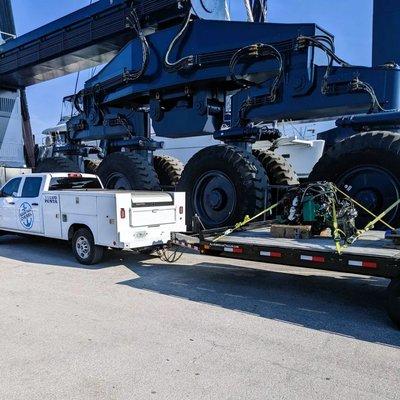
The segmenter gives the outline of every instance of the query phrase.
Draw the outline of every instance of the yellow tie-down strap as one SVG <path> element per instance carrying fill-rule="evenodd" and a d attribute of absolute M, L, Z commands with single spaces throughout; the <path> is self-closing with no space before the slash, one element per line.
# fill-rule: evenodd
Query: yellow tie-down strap
<path fill-rule="evenodd" d="M 340 233 L 345 234 L 339 228 L 337 218 L 336 205 L 332 203 L 333 231 L 333 236 L 337 253 L 340 254 L 347 248 L 353 244 L 364 234 L 374 228 L 375 224 L 379 222 L 387 226 L 390 230 L 395 231 L 396 229 L 384 221 L 384 217 L 400 204 L 400 198 L 379 215 L 376 215 L 369 210 L 364 206 L 352 198 L 346 193 L 341 190 L 335 185 L 333 185 L 334 189 L 351 201 L 357 206 L 373 217 L 373 219 L 366 225 L 364 229 L 358 230 L 356 234 L 348 239 L 346 243 L 342 244 L 342 239 Z M 213 242 L 219 241 L 223 238 L 228 236 L 264 215 L 273 211 L 280 203 L 280 201 L 258 214 L 250 218 L 250 216 L 246 216 L 243 221 L 239 222 L 232 228 L 227 230 L 221 235 L 213 240 Z"/>

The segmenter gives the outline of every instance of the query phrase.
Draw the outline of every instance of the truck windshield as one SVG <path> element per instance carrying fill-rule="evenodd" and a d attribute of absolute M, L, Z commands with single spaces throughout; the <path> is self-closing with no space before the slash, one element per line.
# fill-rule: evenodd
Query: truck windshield
<path fill-rule="evenodd" d="M 64 177 L 60 178 L 52 178 L 50 182 L 49 191 L 59 190 L 82 189 L 103 189 L 98 179 L 94 178 L 90 178 L 76 177 L 73 178 L 69 177 Z"/>

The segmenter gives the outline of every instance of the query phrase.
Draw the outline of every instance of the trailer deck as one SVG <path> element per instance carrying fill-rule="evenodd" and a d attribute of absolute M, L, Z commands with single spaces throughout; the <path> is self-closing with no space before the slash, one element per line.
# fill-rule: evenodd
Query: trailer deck
<path fill-rule="evenodd" d="M 385 231 L 369 231 L 351 246 L 347 248 L 340 254 L 336 251 L 335 244 L 332 238 L 316 237 L 308 239 L 289 239 L 272 237 L 268 226 L 261 226 L 257 225 L 216 240 L 221 233 L 205 231 L 198 235 L 176 234 L 174 240 L 176 244 L 190 247 L 204 254 L 229 258 L 239 258 L 254 261 L 305 267 L 358 274 L 376 276 L 392 279 L 400 277 L 400 247 L 385 239 Z"/>

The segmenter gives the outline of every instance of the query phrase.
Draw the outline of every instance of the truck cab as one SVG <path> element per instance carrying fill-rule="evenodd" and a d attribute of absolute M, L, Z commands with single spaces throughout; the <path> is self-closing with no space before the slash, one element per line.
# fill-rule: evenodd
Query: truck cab
<path fill-rule="evenodd" d="M 76 189 L 103 189 L 102 183 L 97 176 L 82 174 L 60 174 L 30 174 L 16 177 L 7 182 L 0 190 L 0 229 L 6 231 L 17 232 L 21 232 L 40 235 L 45 233 L 45 225 L 44 220 L 48 213 L 51 196 L 43 196 L 43 192 L 50 192 L 55 190 Z"/>

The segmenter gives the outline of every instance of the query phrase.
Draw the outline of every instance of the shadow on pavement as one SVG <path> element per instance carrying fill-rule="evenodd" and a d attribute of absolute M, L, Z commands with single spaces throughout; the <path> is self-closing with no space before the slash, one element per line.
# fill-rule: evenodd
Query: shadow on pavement
<path fill-rule="evenodd" d="M 209 304 L 235 311 L 327 332 L 350 337 L 369 342 L 382 344 L 400 348 L 400 332 L 391 324 L 385 309 L 387 280 L 379 278 L 336 274 L 330 277 L 324 272 L 296 269 L 297 273 L 291 272 L 290 267 L 283 267 L 283 272 L 256 269 L 257 263 L 249 263 L 249 267 L 232 266 L 212 261 L 189 265 L 179 262 L 175 264 L 153 264 L 154 257 L 123 252 L 108 252 L 104 263 L 89 267 L 78 264 L 75 260 L 67 243 L 38 238 L 21 238 L 9 236 L 0 239 L 0 255 L 12 259 L 27 262 L 73 268 L 101 269 L 122 265 L 128 268 L 139 277 L 118 283 L 134 288 Z M 4 244 L 13 244 L 4 251 L 1 247 Z M 306 271 L 308 275 L 302 275 L 300 271 Z M 200 260 L 212 260 L 205 257 Z"/>
<path fill-rule="evenodd" d="M 110 251 L 106 252 L 103 263 L 90 266 L 84 266 L 78 263 L 73 255 L 71 247 L 68 242 L 33 236 L 7 236 L 0 237 L 0 256 L 25 262 L 64 267 L 85 269 L 98 270 L 123 264 L 123 259 L 127 253 L 115 251 Z M 135 253 L 138 260 L 149 258 Z M 4 244 L 8 246 L 4 250 Z"/>
<path fill-rule="evenodd" d="M 120 283 L 138 289 L 146 290 L 199 302 L 211 304 L 235 311 L 306 327 L 312 329 L 329 332 L 370 342 L 388 345 L 400 348 L 400 333 L 390 321 L 385 310 L 387 281 L 379 278 L 339 275 L 335 277 L 318 275 L 318 270 L 307 276 L 296 273 L 280 272 L 229 266 L 213 262 L 193 265 L 154 265 L 127 266 L 140 277 Z M 250 266 L 257 266 L 253 262 Z"/>

